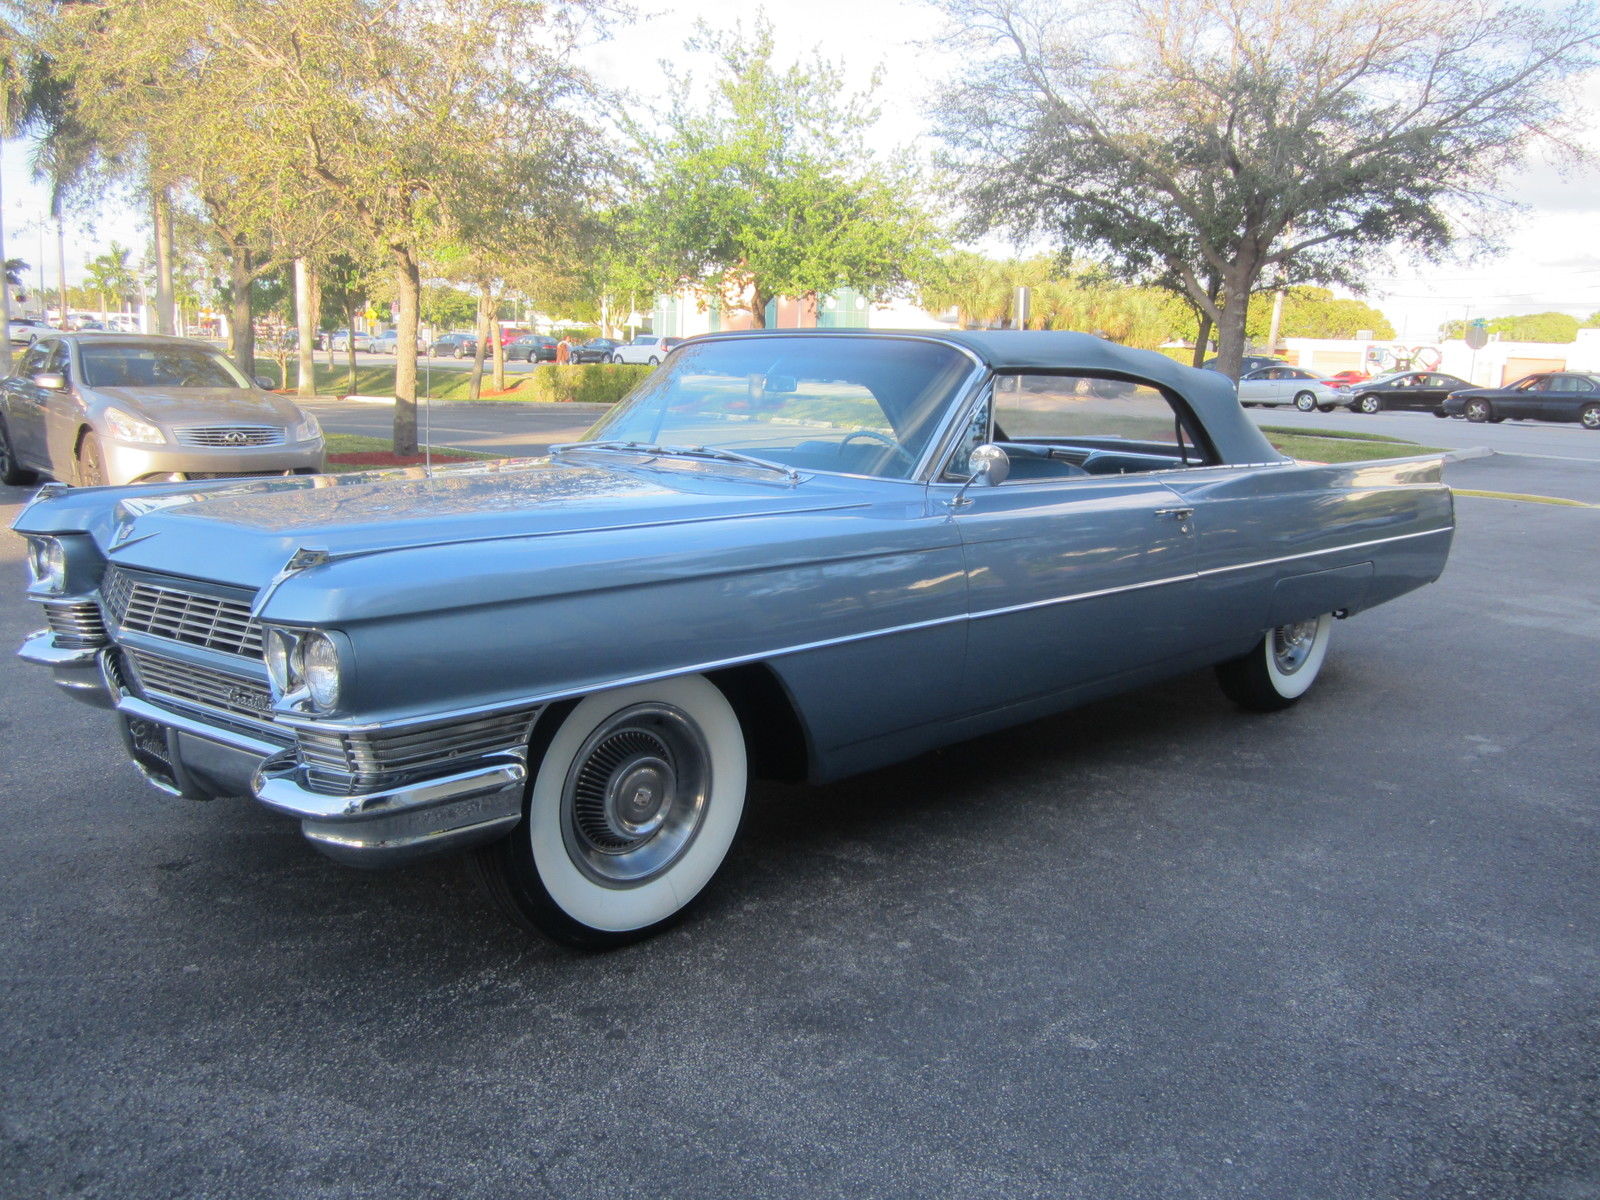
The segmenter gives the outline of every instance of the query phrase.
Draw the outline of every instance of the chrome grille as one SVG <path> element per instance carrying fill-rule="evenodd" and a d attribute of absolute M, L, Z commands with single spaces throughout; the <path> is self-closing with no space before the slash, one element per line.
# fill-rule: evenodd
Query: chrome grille
<path fill-rule="evenodd" d="M 124 651 L 124 663 L 132 668 L 135 682 L 142 692 L 259 723 L 271 723 L 271 695 L 264 679 L 238 675 L 127 647 Z"/>
<path fill-rule="evenodd" d="M 261 627 L 249 619 L 250 602 L 137 580 L 118 568 L 110 568 L 103 579 L 101 592 L 111 616 L 122 628 L 255 659 L 263 657 Z"/>
<path fill-rule="evenodd" d="M 228 426 L 200 426 L 178 427 L 173 430 L 175 438 L 180 445 L 207 448 L 234 448 L 284 445 L 287 441 L 284 429 L 267 426 L 232 425 Z"/>
<path fill-rule="evenodd" d="M 326 794 L 349 795 L 448 771 L 464 761 L 498 752 L 522 752 L 526 747 L 538 708 L 424 726 L 356 733 L 341 733 L 301 728 L 296 735 L 307 788 Z"/>
<path fill-rule="evenodd" d="M 107 644 L 108 636 L 98 607 L 92 601 L 46 601 L 44 605 L 45 615 L 56 646 L 65 649 L 91 648 Z"/>

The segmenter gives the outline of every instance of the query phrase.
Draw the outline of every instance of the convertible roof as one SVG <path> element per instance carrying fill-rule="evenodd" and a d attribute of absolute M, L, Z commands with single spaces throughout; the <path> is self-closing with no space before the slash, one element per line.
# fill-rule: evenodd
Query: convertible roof
<path fill-rule="evenodd" d="M 1158 352 L 1128 348 L 1090 334 L 1065 331 L 969 331 L 820 329 L 757 330 L 703 335 L 691 341 L 746 337 L 811 336 L 842 336 L 854 338 L 914 338 L 961 346 L 996 372 L 1076 371 L 1128 376 L 1148 380 L 1178 394 L 1189 404 L 1226 462 L 1274 462 L 1283 458 L 1244 414 L 1237 398 L 1236 384 L 1218 372 L 1185 366 Z"/>

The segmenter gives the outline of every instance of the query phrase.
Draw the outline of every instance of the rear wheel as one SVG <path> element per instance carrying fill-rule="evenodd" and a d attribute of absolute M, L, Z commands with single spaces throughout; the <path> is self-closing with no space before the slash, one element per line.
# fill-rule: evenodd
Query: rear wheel
<path fill-rule="evenodd" d="M 744 739 L 737 716 L 718 687 L 696 674 L 600 693 L 582 699 L 561 721 L 543 751 L 525 804 L 523 821 L 507 838 L 474 852 L 474 867 L 490 898 L 514 921 L 570 945 L 593 949 L 616 947 L 652 934 L 679 918 L 719 870 L 737 833 L 744 808 L 747 774 Z"/>
<path fill-rule="evenodd" d="M 659 365 L 660 360 L 657 356 L 653 355 L 648 358 L 648 365 L 653 366 Z"/>
<path fill-rule="evenodd" d="M 1299 699 L 1314 683 L 1326 655 L 1333 621 L 1331 613 L 1316 618 L 1271 629 L 1247 654 L 1216 666 L 1217 678 L 1225 694 L 1239 706 L 1255 711 L 1275 711 L 1289 706 Z"/>
<path fill-rule="evenodd" d="M 93 433 L 86 433 L 83 437 L 76 456 L 76 479 L 78 486 L 85 487 L 102 486 L 106 483 L 103 455 L 98 439 Z"/>
<path fill-rule="evenodd" d="M 1368 393 L 1358 397 L 1355 404 L 1356 411 L 1369 415 L 1380 413 L 1384 408 L 1384 402 L 1380 396 Z"/>
<path fill-rule="evenodd" d="M 1308 413 L 1313 411 L 1316 407 L 1316 399 L 1312 392 L 1299 392 L 1294 398 L 1294 405 L 1297 410 Z"/>
<path fill-rule="evenodd" d="M 1436 418 L 1447 419 L 1451 415 L 1442 408 L 1437 408 L 1433 410 L 1433 414 Z"/>
<path fill-rule="evenodd" d="M 1600 430 L 1600 404 L 1591 403 L 1584 406 L 1580 412 L 1580 422 L 1584 428 L 1592 430 Z"/>

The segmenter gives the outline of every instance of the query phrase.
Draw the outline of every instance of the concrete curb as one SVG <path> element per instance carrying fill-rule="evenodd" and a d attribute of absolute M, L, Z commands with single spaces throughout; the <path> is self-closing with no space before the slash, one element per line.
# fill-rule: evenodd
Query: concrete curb
<path fill-rule="evenodd" d="M 1446 452 L 1445 456 L 1445 462 L 1457 462 L 1486 457 L 1494 455 L 1498 452 L 1490 448 L 1481 446 Z"/>

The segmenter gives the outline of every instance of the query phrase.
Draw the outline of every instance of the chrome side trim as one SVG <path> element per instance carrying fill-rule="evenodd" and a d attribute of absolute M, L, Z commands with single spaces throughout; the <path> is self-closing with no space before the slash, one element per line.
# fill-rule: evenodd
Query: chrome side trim
<path fill-rule="evenodd" d="M 782 657 L 845 644 L 1017 612 L 1195 580 L 1202 577 L 1364 549 L 1375 546 L 1453 533 L 1453 526 L 1326 548 L 1166 577 L 1159 579 L 977 612 L 957 614 L 721 659 L 683 665 L 657 671 L 597 682 L 587 687 L 532 693 L 512 705 L 537 705 L 686 674 L 703 673 L 777 657 Z M 449 719 L 435 714 L 430 720 Z"/>

